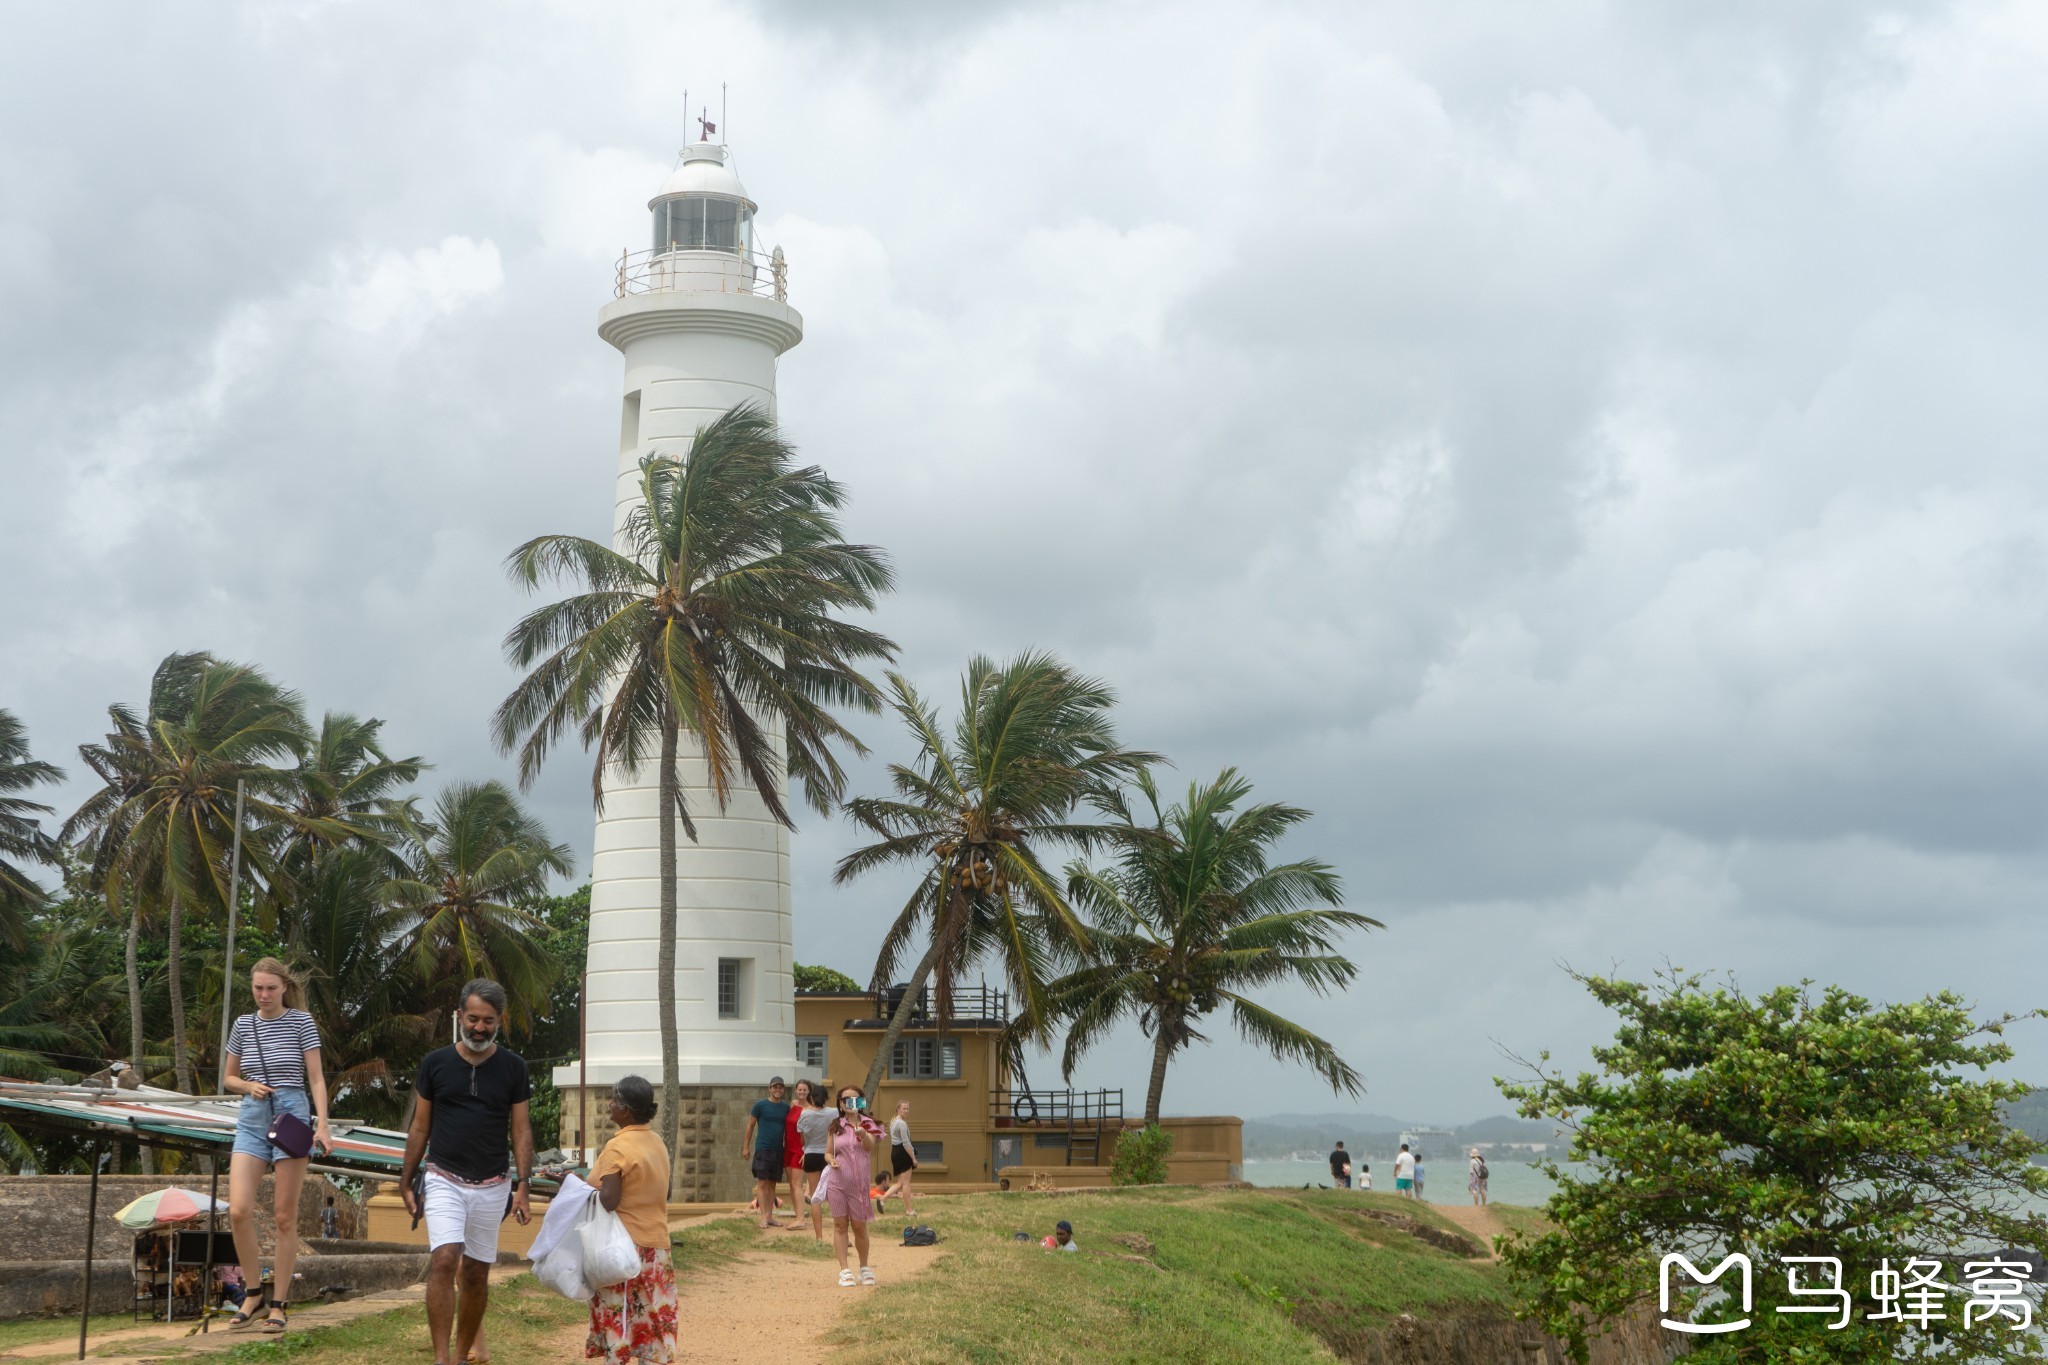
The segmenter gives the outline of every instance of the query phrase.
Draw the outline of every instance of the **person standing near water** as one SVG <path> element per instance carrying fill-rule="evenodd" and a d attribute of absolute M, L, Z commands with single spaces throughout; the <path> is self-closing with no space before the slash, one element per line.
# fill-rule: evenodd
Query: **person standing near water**
<path fill-rule="evenodd" d="M 1402 1143 L 1394 1161 L 1395 1181 L 1396 1193 L 1405 1198 L 1414 1198 L 1416 1158 L 1411 1154 L 1408 1144 Z"/>
<path fill-rule="evenodd" d="M 1351 1187 L 1351 1159 L 1342 1141 L 1337 1141 L 1329 1157 L 1329 1163 L 1333 1181 L 1338 1187 L 1347 1189 Z"/>
<path fill-rule="evenodd" d="M 314 1151 L 324 1152 L 331 1144 L 328 1122 L 328 1097 L 321 1065 L 321 1046 L 315 1021 L 303 1008 L 303 987 L 281 961 L 265 956 L 251 967 L 250 987 L 257 1009 L 237 1019 L 226 1047 L 225 1090 L 242 1093 L 230 1163 L 230 1223 L 245 1286 L 262 1286 L 260 1246 L 254 1223 L 254 1207 L 265 1169 L 273 1171 L 276 1238 L 272 1287 L 250 1289 L 228 1327 L 245 1328 L 268 1308 L 262 1331 L 278 1335 L 287 1330 L 290 1289 L 298 1248 L 299 1198 L 310 1155 L 294 1157 L 269 1141 L 271 1123 L 283 1113 L 314 1122 Z"/>
<path fill-rule="evenodd" d="M 1478 1148 L 1474 1146 L 1469 1153 L 1468 1190 L 1475 1206 L 1484 1206 L 1488 1199 L 1488 1183 L 1490 1174 L 1487 1165 Z"/>
<path fill-rule="evenodd" d="M 487 979 L 473 979 L 462 988 L 459 1043 L 430 1052 L 422 1061 L 415 1082 L 415 1109 L 405 1148 L 400 1191 L 407 1213 L 426 1219 L 430 1254 L 425 1303 L 435 1365 L 464 1361 L 478 1341 L 488 1300 L 489 1270 L 497 1259 L 499 1233 L 508 1205 L 520 1226 L 530 1222 L 529 1185 L 534 1153 L 529 1111 L 531 1085 L 525 1060 L 496 1043 L 508 999 L 502 985 Z M 456 1317 L 458 1271 L 460 1279 L 460 1322 Z M 507 1166 L 517 1169 L 508 1184 Z M 451 1328 L 456 1342 L 450 1355 Z"/>
<path fill-rule="evenodd" d="M 1413 1167 L 1413 1197 L 1418 1201 L 1424 1200 L 1425 1173 L 1425 1166 L 1422 1156 L 1419 1152 L 1415 1155 Z"/>

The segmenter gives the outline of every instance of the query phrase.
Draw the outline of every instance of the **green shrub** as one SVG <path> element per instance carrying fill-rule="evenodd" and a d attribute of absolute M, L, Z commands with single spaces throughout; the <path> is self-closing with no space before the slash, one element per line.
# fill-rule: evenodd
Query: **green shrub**
<path fill-rule="evenodd" d="M 800 992 L 828 992 L 849 994 L 858 993 L 861 989 L 854 979 L 829 967 L 798 963 L 793 965 L 794 988 Z"/>
<path fill-rule="evenodd" d="M 1166 1161 L 1173 1148 L 1173 1138 L 1154 1123 L 1142 1129 L 1124 1131 L 1117 1142 L 1111 1168 L 1112 1180 L 1117 1186 L 1165 1184 L 1167 1177 Z"/>

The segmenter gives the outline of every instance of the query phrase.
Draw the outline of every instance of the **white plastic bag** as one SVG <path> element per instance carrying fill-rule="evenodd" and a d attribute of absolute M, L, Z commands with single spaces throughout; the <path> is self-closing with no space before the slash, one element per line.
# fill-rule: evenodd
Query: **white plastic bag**
<path fill-rule="evenodd" d="M 583 1279 L 582 1252 L 580 1241 L 572 1237 L 564 1239 L 533 1265 L 533 1273 L 547 1287 L 572 1301 L 587 1301 L 595 1291 Z"/>
<path fill-rule="evenodd" d="M 595 1287 L 606 1287 L 633 1279 L 640 1273 L 642 1265 L 638 1247 L 616 1213 L 604 1210 L 594 1199 L 588 1206 L 585 1221 L 579 1232 L 582 1254 L 583 1281 Z"/>

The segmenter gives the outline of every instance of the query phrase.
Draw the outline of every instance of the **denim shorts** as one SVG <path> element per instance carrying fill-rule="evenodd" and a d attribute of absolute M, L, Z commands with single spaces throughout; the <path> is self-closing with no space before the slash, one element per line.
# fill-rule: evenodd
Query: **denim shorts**
<path fill-rule="evenodd" d="M 275 1114 L 291 1113 L 312 1125 L 312 1109 L 308 1092 L 302 1088 L 279 1088 L 267 1099 L 245 1095 L 239 1107 L 233 1153 L 251 1155 L 268 1164 L 291 1158 L 290 1154 L 272 1144 L 266 1137 Z"/>

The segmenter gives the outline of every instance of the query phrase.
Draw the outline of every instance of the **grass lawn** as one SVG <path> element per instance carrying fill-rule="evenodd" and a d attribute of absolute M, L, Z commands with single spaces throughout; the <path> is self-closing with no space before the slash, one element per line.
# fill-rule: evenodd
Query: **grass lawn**
<path fill-rule="evenodd" d="M 417 1304 L 328 1327 L 295 1325 L 280 1341 L 257 1338 L 208 1360 L 240 1362 L 299 1360 L 327 1365 L 391 1365 L 395 1362 L 428 1360 L 424 1305 Z M 572 1324 L 588 1323 L 587 1307 L 554 1294 L 529 1275 L 522 1275 L 493 1288 L 489 1303 L 488 1340 L 493 1359 L 510 1363 L 550 1359 L 540 1345 Z"/>
<path fill-rule="evenodd" d="M 1508 1301 L 1497 1266 L 1437 1249 L 1361 1211 L 1381 1209 L 1457 1230 L 1426 1206 L 1385 1195 L 1338 1191 L 1217 1191 L 1166 1187 L 1073 1195 L 1022 1193 L 921 1197 L 920 1207 L 941 1235 L 943 1258 L 921 1276 L 861 1301 L 835 1338 L 848 1362 L 1183 1361 L 1307 1362 L 1330 1359 L 1324 1336 L 1341 1337 L 1411 1311 L 1419 1317 L 1508 1316 Z M 1060 1217 L 1073 1221 L 1079 1256 L 1044 1251 L 1037 1241 Z M 1155 1247 L 1145 1256 L 1111 1240 L 1120 1235 L 1141 1236 Z M 1031 1234 L 1029 1243 L 1011 1240 L 1017 1229 Z"/>
<path fill-rule="evenodd" d="M 79 1328 L 78 1318 L 74 1315 L 67 1318 L 31 1318 L 0 1321 L 0 1352 L 15 1347 L 69 1338 L 75 1345 Z M 100 1334 L 146 1324 L 134 1322 L 128 1314 L 94 1315 L 90 1320 L 90 1337 L 96 1339 Z"/>

